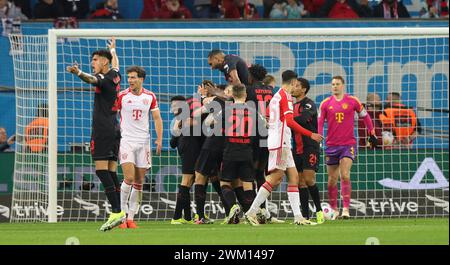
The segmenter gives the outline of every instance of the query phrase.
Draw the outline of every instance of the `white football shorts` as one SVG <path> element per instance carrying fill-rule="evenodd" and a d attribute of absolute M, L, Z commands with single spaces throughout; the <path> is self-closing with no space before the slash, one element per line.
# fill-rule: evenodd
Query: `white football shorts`
<path fill-rule="evenodd" d="M 146 144 L 140 143 L 136 143 L 128 141 L 122 138 L 120 142 L 119 156 L 120 164 L 129 163 L 133 163 L 138 168 L 150 168 L 152 164 L 151 163 L 151 157 L 150 142 L 144 143 Z"/>
<path fill-rule="evenodd" d="M 268 168 L 269 172 L 273 171 L 275 169 L 279 169 L 285 171 L 289 168 L 295 167 L 295 163 L 293 158 L 292 151 L 290 148 L 283 148 L 285 147 L 269 151 L 269 157 Z"/>

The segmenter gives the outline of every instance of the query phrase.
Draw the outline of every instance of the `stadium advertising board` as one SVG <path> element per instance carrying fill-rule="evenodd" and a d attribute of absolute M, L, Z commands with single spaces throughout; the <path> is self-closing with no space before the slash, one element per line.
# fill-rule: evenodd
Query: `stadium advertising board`
<path fill-rule="evenodd" d="M 359 218 L 388 217 L 435 217 L 449 216 L 449 195 L 448 190 L 408 190 L 372 191 L 353 191 L 350 209 L 350 215 Z M 112 208 L 102 193 L 76 192 L 77 193 L 65 194 L 59 193 L 57 213 L 59 221 L 104 221 Z M 176 193 L 144 192 L 142 204 L 135 218 L 140 221 L 161 220 L 168 220 L 172 219 L 176 198 Z M 44 206 L 37 203 L 26 205 L 11 205 L 11 195 L 0 195 L 0 222 L 8 222 L 12 213 L 24 217 L 35 215 L 47 215 L 47 211 Z M 293 217 L 286 192 L 274 192 L 268 207 L 270 212 L 281 219 Z M 205 205 L 205 213 L 215 220 L 222 220 L 225 216 L 225 211 L 218 197 L 214 192 Z M 195 213 L 195 203 L 191 202 L 192 213 Z M 310 202 L 310 208 L 314 213 L 314 206 Z M 330 207 L 326 202 L 321 205 Z M 326 199 L 326 193 L 320 194 Z"/>

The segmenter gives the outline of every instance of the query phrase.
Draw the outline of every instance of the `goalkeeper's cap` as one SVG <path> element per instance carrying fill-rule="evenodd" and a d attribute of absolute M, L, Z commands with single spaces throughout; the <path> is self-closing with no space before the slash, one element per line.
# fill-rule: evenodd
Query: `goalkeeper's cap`
<path fill-rule="evenodd" d="M 288 83 L 293 79 L 297 79 L 298 75 L 294 71 L 290 70 L 287 70 L 282 73 L 282 82 L 284 83 Z"/>

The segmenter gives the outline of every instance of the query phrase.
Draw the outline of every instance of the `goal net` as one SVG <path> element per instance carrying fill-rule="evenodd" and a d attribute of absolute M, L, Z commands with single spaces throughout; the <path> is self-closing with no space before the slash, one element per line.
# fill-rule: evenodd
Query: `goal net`
<path fill-rule="evenodd" d="M 91 72 L 90 62 L 92 51 L 106 47 L 108 38 L 116 36 L 123 90 L 127 87 L 125 68 L 134 65 L 142 66 L 148 72 L 143 86 L 156 94 L 164 123 L 163 151 L 160 157 L 153 153 L 153 166 L 146 176 L 143 200 L 136 218 L 140 220 L 168 220 L 172 218 L 178 186 L 181 180 L 180 163 L 177 152 L 169 147 L 170 134 L 169 129 L 173 116 L 170 112 L 170 98 L 175 95 L 191 96 L 204 78 L 221 85 L 226 82 L 220 72 L 211 70 L 207 62 L 207 54 L 213 49 L 221 49 L 227 54 L 238 54 L 249 64 L 257 63 L 263 65 L 276 79 L 279 88 L 282 70 L 292 69 L 310 81 L 311 89 L 308 96 L 318 104 L 330 94 L 331 76 L 342 75 L 346 82 L 346 92 L 356 96 L 364 103 L 369 93 L 377 93 L 384 104 L 390 92 L 398 92 L 401 103 L 413 110 L 420 124 L 416 137 L 411 143 L 391 144 L 389 136 L 385 136 L 386 146 L 372 151 L 360 143 L 351 173 L 352 187 L 351 215 L 364 218 L 383 217 L 425 217 L 448 216 L 449 159 L 448 154 L 449 105 L 448 28 L 336 28 L 331 29 L 283 29 L 119 30 L 49 30 L 49 34 L 41 36 L 15 35 L 10 36 L 15 75 L 17 119 L 17 140 L 11 220 L 15 222 L 33 221 L 103 221 L 111 209 L 96 175 L 89 148 L 94 93 L 91 87 L 65 71 L 65 67 L 77 61 L 83 71 Z M 292 217 L 286 192 L 287 184 L 285 180 L 272 195 L 268 206 L 273 215 L 283 219 Z M 206 205 L 206 213 L 213 219 L 223 218 L 225 210 L 210 184 Z M 328 204 L 326 168 L 323 153 L 317 179 L 323 205 Z M 150 120 L 152 139 L 156 137 L 152 120 Z M 119 179 L 123 175 L 119 166 Z M 358 121 L 355 116 L 356 133 Z"/>

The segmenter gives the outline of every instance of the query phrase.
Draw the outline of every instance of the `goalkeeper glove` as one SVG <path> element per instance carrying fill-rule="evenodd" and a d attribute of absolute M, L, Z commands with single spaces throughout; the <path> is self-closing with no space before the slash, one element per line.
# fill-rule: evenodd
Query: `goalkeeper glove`
<path fill-rule="evenodd" d="M 373 134 L 374 135 L 370 135 L 369 140 L 369 141 L 371 148 L 376 148 L 378 145 L 378 138 Z"/>

